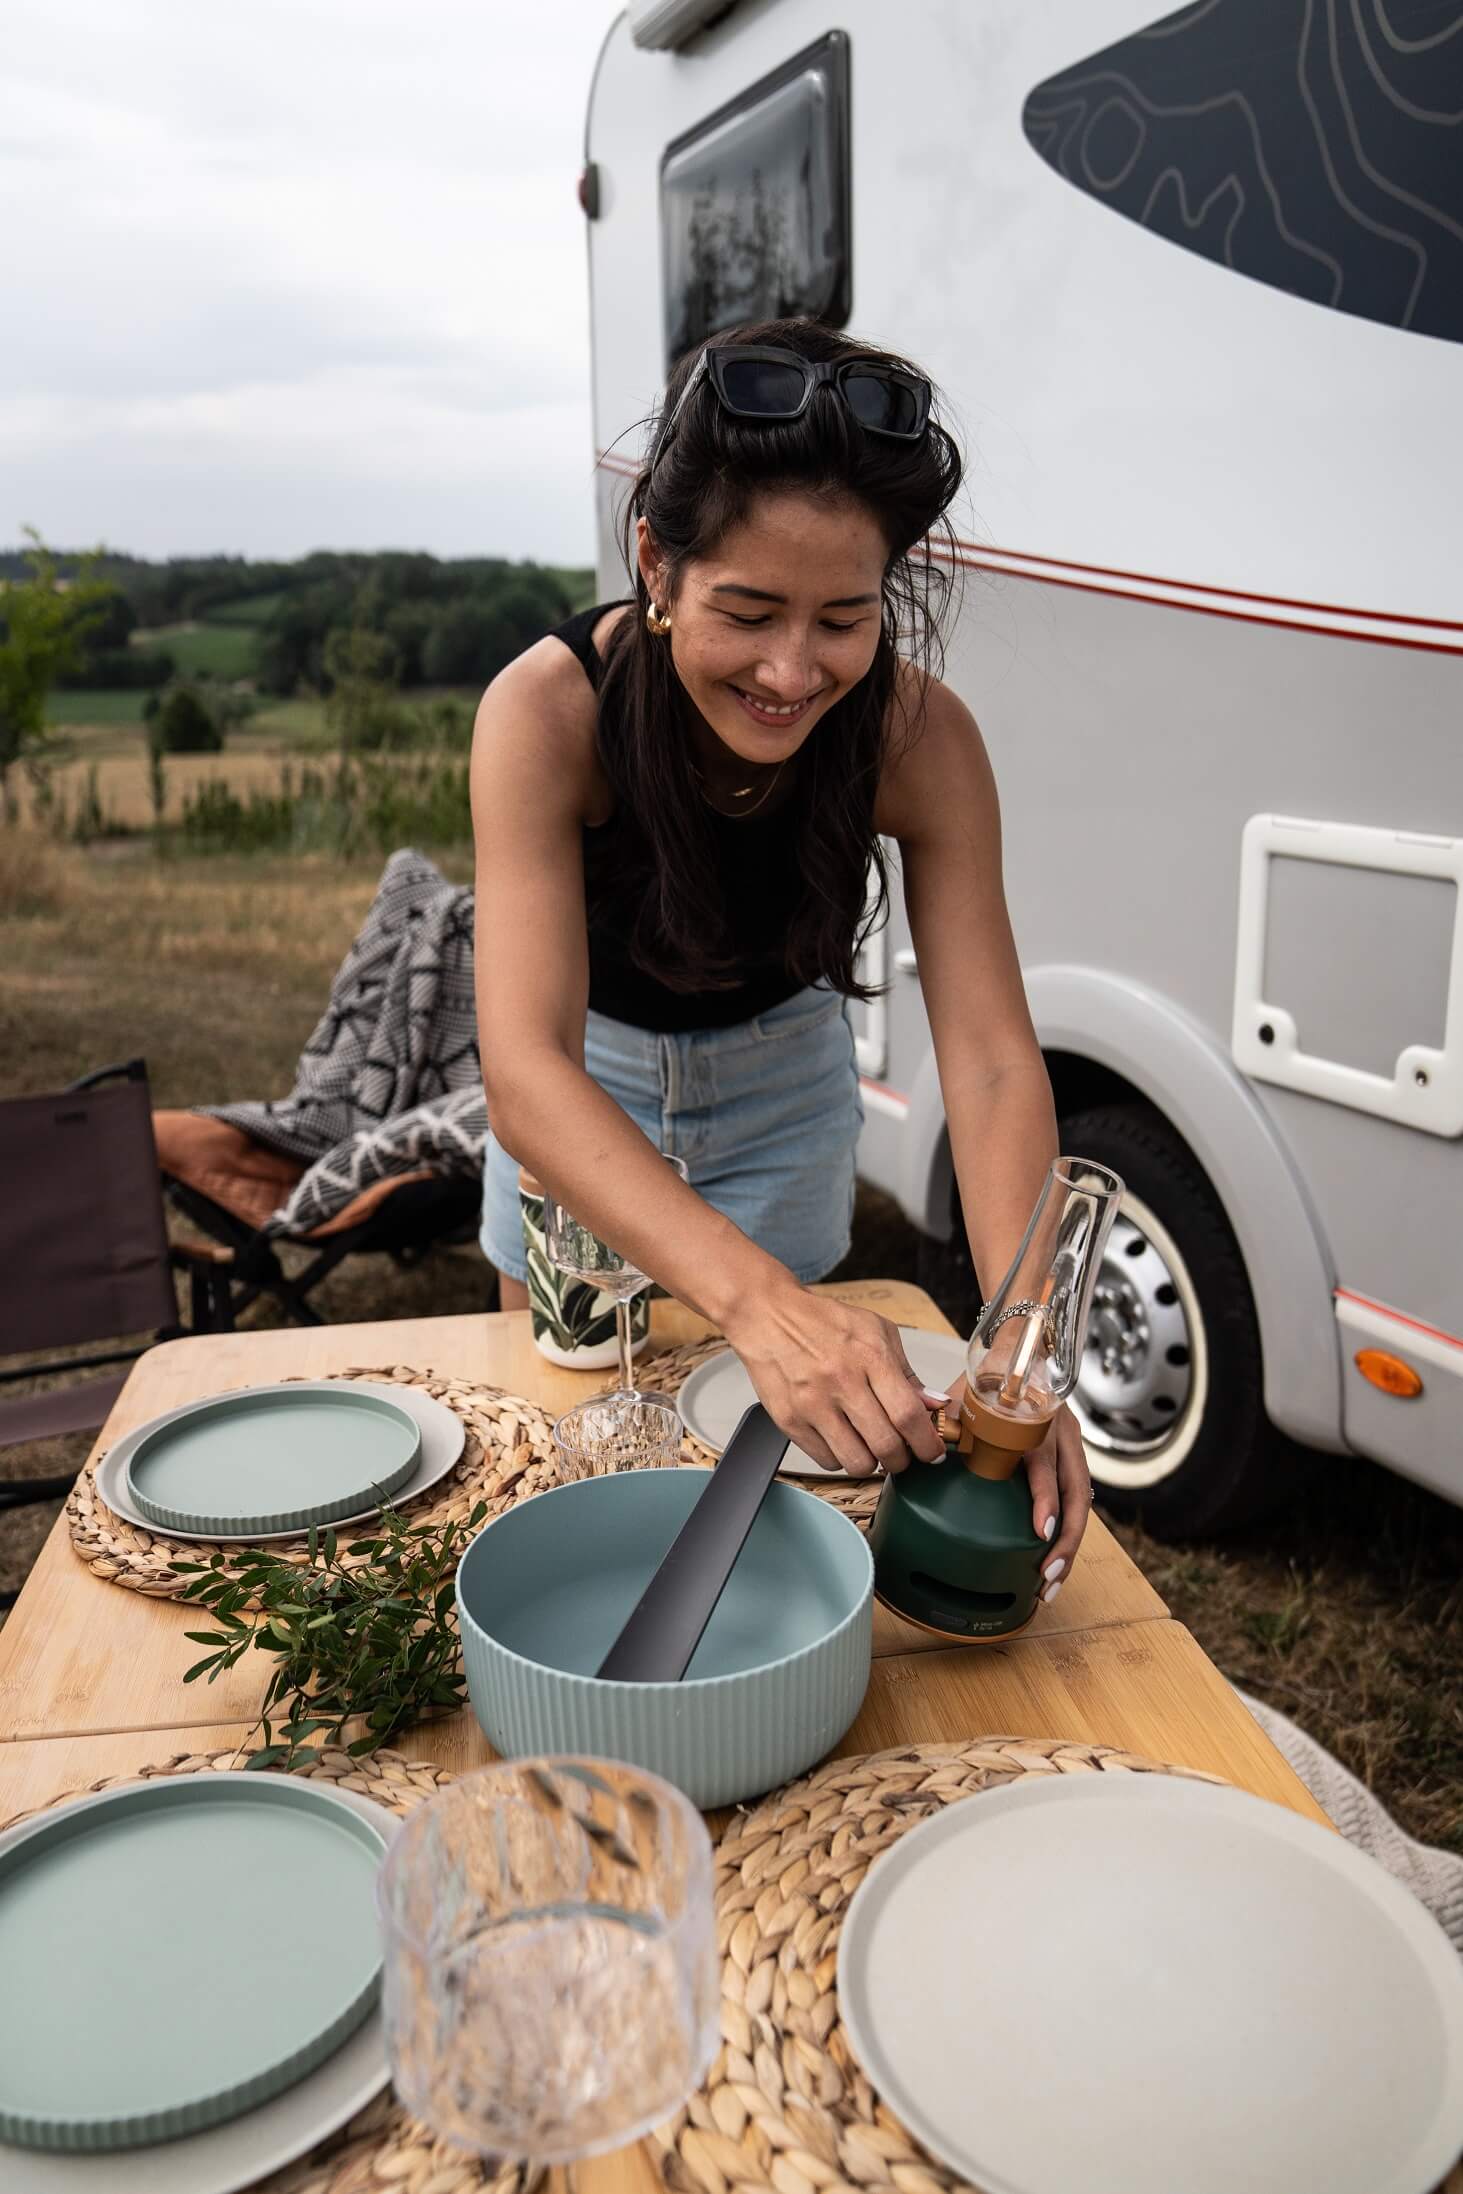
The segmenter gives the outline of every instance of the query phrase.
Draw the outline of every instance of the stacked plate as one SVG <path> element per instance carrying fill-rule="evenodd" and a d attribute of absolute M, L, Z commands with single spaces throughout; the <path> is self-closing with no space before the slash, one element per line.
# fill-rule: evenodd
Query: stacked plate
<path fill-rule="evenodd" d="M 743 1413 L 758 1398 L 748 1373 L 735 1353 L 727 1349 L 706 1360 L 683 1383 L 677 1399 L 682 1422 L 697 1443 L 718 1457 L 729 1441 Z M 956 1336 L 903 1326 L 898 1330 L 908 1361 L 918 1377 L 932 1388 L 945 1390 L 965 1371 L 966 1343 Z M 830 1472 L 795 1445 L 790 1445 L 779 1468 L 782 1474 L 825 1482 L 847 1480 L 844 1472 Z"/>
<path fill-rule="evenodd" d="M 215 1773 L 157 1779 L 60 1807 L 0 1837 L 0 2182 L 14 2194 L 230 2194 L 302 2154 L 351 2117 L 384 2086 L 389 2072 L 377 1999 L 382 1964 L 374 1905 L 374 1879 L 397 1823 L 386 1811 L 357 1796 L 298 1777 Z"/>
<path fill-rule="evenodd" d="M 365 1381 L 317 1381 L 250 1388 L 192 1403 L 153 1419 L 117 1441 L 97 1469 L 97 1493 L 110 1510 L 145 1529 L 163 1531 L 172 1539 L 254 1543 L 300 1536 L 312 1526 L 348 1525 L 368 1519 L 387 1501 L 400 1505 L 415 1499 L 447 1474 L 460 1458 L 466 1434 L 455 1413 L 415 1388 Z"/>

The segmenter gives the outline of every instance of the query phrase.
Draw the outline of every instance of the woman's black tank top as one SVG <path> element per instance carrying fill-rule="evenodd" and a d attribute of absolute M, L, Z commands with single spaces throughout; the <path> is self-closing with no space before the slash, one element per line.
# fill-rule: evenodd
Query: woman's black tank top
<path fill-rule="evenodd" d="M 625 854 L 623 827 L 614 815 L 602 826 L 585 828 L 582 833 L 588 924 L 591 1011 L 659 1034 L 726 1027 L 752 1019 L 795 994 L 802 986 L 782 965 L 783 942 L 800 894 L 797 848 L 801 803 L 792 799 L 766 817 L 729 818 L 712 809 L 708 815 L 727 915 L 730 947 L 741 981 L 733 988 L 691 993 L 671 990 L 633 962 L 623 924 L 613 918 L 613 882 Z M 579 660 L 597 694 L 603 665 L 591 642 L 595 626 L 615 603 L 586 609 L 560 626 L 555 634 Z"/>

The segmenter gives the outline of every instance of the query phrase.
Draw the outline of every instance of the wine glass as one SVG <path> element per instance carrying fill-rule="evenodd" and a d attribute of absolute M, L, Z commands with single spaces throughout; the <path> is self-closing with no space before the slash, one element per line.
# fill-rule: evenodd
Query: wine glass
<path fill-rule="evenodd" d="M 630 1303 L 651 1283 L 649 1276 L 577 1219 L 547 1188 L 543 1205 L 546 1252 L 551 1263 L 562 1272 L 593 1287 L 615 1300 L 620 1364 L 619 1394 L 639 1399 L 634 1380 Z M 684 1180 L 690 1179 L 686 1161 L 666 1151 L 659 1155 Z"/>
<path fill-rule="evenodd" d="M 688 1799 L 655 1776 L 622 1762 L 564 1757 L 505 1762 L 461 1778 L 412 1813 L 397 1832 L 378 1878 L 377 1901 L 384 1934 L 383 2015 L 393 2080 L 405 2107 L 445 2139 L 481 2155 L 556 2164 L 618 2148 L 674 2114 L 703 2080 L 719 2045 L 720 1973 L 714 1926 L 712 1850 L 706 1826 Z"/>

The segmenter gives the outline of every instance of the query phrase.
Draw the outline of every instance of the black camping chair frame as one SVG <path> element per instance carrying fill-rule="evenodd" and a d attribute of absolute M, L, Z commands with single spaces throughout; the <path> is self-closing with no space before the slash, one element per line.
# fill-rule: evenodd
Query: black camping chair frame
<path fill-rule="evenodd" d="M 473 1240 L 478 1228 L 482 1185 L 476 1176 L 442 1175 L 404 1185 L 385 1198 L 363 1222 L 319 1243 L 298 1243 L 314 1252 L 308 1265 L 293 1275 L 286 1271 L 277 1252 L 290 1238 L 268 1236 L 252 1228 L 196 1189 L 165 1175 L 165 1186 L 170 1203 L 226 1253 L 222 1258 L 187 1243 L 173 1245 L 174 1264 L 189 1276 L 195 1330 L 231 1331 L 240 1315 L 262 1296 L 269 1295 L 292 1321 L 309 1327 L 326 1323 L 308 1299 L 316 1287 L 349 1255 L 386 1253 L 403 1270 L 418 1264 L 434 1247 Z"/>

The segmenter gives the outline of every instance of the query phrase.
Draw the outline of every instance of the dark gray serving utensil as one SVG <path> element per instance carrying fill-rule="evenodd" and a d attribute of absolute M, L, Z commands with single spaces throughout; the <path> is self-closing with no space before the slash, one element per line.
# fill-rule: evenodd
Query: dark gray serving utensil
<path fill-rule="evenodd" d="M 748 1407 L 688 1517 L 597 1672 L 600 1678 L 623 1681 L 676 1682 L 685 1674 L 790 1443 L 759 1401 Z"/>

